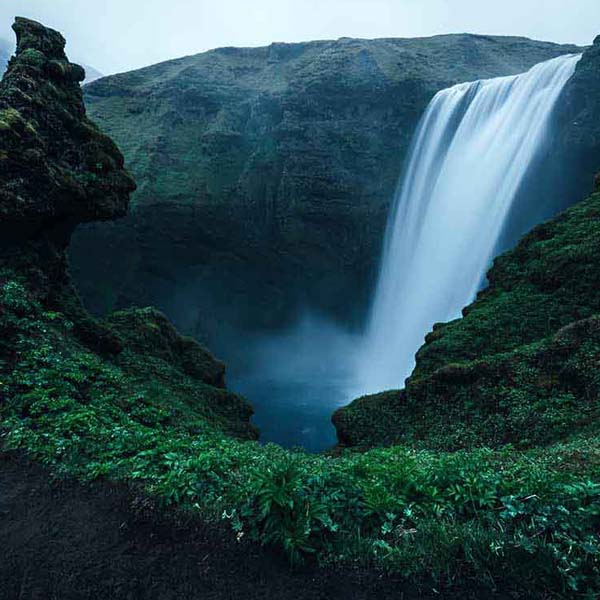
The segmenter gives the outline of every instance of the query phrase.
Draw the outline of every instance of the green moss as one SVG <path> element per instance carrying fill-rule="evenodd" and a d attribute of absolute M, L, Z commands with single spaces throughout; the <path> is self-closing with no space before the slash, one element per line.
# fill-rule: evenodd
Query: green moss
<path fill-rule="evenodd" d="M 27 64 L 38 68 L 42 67 L 47 61 L 46 56 L 40 51 L 33 48 L 26 48 L 20 55 L 20 59 Z"/>
<path fill-rule="evenodd" d="M 24 121 L 19 111 L 13 108 L 8 108 L 0 110 L 0 129 L 4 129 L 6 130 L 15 128 L 24 124 Z"/>

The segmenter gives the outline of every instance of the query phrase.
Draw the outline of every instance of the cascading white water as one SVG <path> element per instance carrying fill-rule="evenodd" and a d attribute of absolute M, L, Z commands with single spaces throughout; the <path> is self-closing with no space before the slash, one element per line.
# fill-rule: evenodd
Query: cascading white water
<path fill-rule="evenodd" d="M 383 259 L 370 320 L 357 371 L 355 395 L 402 387 L 414 364 L 414 355 L 434 323 L 456 318 L 480 288 L 513 201 L 531 163 L 545 143 L 552 110 L 565 84 L 572 74 L 581 55 L 568 55 L 539 64 L 525 74 L 457 85 L 438 93 L 427 108 L 415 136 L 406 173 L 389 220 Z"/>

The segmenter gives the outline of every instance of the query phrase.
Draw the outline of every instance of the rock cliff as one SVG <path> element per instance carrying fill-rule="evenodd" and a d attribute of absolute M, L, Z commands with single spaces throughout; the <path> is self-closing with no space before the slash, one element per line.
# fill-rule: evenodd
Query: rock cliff
<path fill-rule="evenodd" d="M 143 403 L 146 394 L 163 396 L 174 419 L 179 411 L 200 413 L 211 425 L 245 438 L 257 435 L 250 423 L 251 407 L 241 398 L 224 390 L 224 366 L 194 340 L 181 337 L 159 311 L 138 309 L 111 315 L 108 321 L 95 320 L 82 307 L 70 280 L 65 253 L 76 225 L 97 220 L 106 220 L 125 215 L 135 183 L 123 166 L 123 157 L 114 143 L 87 118 L 79 82 L 84 78 L 83 68 L 68 61 L 64 53 L 65 40 L 59 33 L 27 19 L 18 18 L 13 26 L 17 36 L 17 50 L 0 85 L 0 374 L 0 408 L 30 410 L 39 401 L 51 412 L 54 405 L 103 403 L 109 393 L 121 394 L 124 403 L 129 395 L 132 403 Z M 115 390 L 103 379 L 111 372 Z"/>
<path fill-rule="evenodd" d="M 222 338 L 224 321 L 235 330 L 279 327 L 308 307 L 355 324 L 362 320 L 376 269 L 387 213 L 414 128 L 433 93 L 456 82 L 522 72 L 535 63 L 579 49 L 523 39 L 468 35 L 451 35 L 423 39 L 337 40 L 246 49 L 224 48 L 103 79 L 86 87 L 85 95 L 90 114 L 118 141 L 139 184 L 129 218 L 117 223 L 83 228 L 75 237 L 72 254 L 74 272 L 87 305 L 95 312 L 136 304 L 152 303 L 163 309 L 177 324 L 201 337 Z"/>

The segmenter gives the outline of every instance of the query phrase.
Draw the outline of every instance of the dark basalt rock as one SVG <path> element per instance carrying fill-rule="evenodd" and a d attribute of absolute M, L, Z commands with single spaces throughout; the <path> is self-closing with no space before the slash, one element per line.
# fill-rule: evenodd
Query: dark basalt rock
<path fill-rule="evenodd" d="M 166 398 L 175 396 L 188 402 L 228 432 L 243 438 L 256 438 L 258 433 L 249 422 L 253 410 L 244 399 L 224 389 L 224 365 L 194 340 L 181 336 L 162 314 L 153 309 L 123 311 L 104 321 L 92 317 L 83 308 L 69 275 L 66 252 L 72 233 L 77 224 L 99 220 L 111 220 L 126 214 L 135 183 L 124 167 L 124 159 L 116 145 L 87 118 L 80 83 L 86 75 L 80 66 L 70 63 L 64 53 L 65 41 L 61 34 L 30 20 L 18 18 L 13 27 L 17 35 L 17 49 L 0 84 L 0 290 L 6 285 L 23 289 L 22 303 L 30 306 L 34 303 L 69 320 L 68 330 L 49 331 L 46 325 L 40 328 L 68 355 L 79 356 L 90 350 L 121 371 L 123 382 L 140 389 L 152 384 Z M 13 308 L 0 306 L 0 375 L 20 361 L 15 349 L 20 335 L 34 335 L 17 331 L 18 314 L 12 314 Z M 35 321 L 35 312 L 28 315 Z"/>
<path fill-rule="evenodd" d="M 600 113 L 600 71 L 598 67 L 600 63 L 600 36 L 598 36 L 591 47 L 584 53 L 571 80 L 566 85 L 561 111 L 565 123 L 564 142 L 576 146 L 587 144 L 589 149 L 597 149 L 600 145 L 600 123 L 598 117 Z"/>
<path fill-rule="evenodd" d="M 86 116 L 80 85 L 86 74 L 81 67 L 69 62 L 64 53 L 65 41 L 61 34 L 30 20 L 17 18 L 13 27 L 17 35 L 17 50 L 0 85 L 0 240 L 2 245 L 28 240 L 44 233 L 64 245 L 69 241 L 71 232 L 77 224 L 94 220 L 113 219 L 126 213 L 129 196 L 136 186 L 123 166 L 123 157 L 112 140 L 102 133 Z"/>

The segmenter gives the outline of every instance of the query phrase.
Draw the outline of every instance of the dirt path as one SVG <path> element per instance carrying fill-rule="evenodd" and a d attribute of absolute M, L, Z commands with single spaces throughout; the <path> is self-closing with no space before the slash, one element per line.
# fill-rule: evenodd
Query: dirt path
<path fill-rule="evenodd" d="M 160 522 L 148 512 L 131 510 L 131 496 L 125 489 L 103 484 L 85 486 L 72 482 L 51 483 L 44 469 L 14 455 L 0 455 L 0 600 L 214 600 L 305 600 L 336 600 L 444 598 L 448 595 L 422 595 L 416 589 L 409 590 L 401 581 L 366 570 L 329 570 L 317 569 L 293 574 L 283 559 L 252 544 L 235 542 L 231 533 L 223 528 L 187 523 Z"/>

